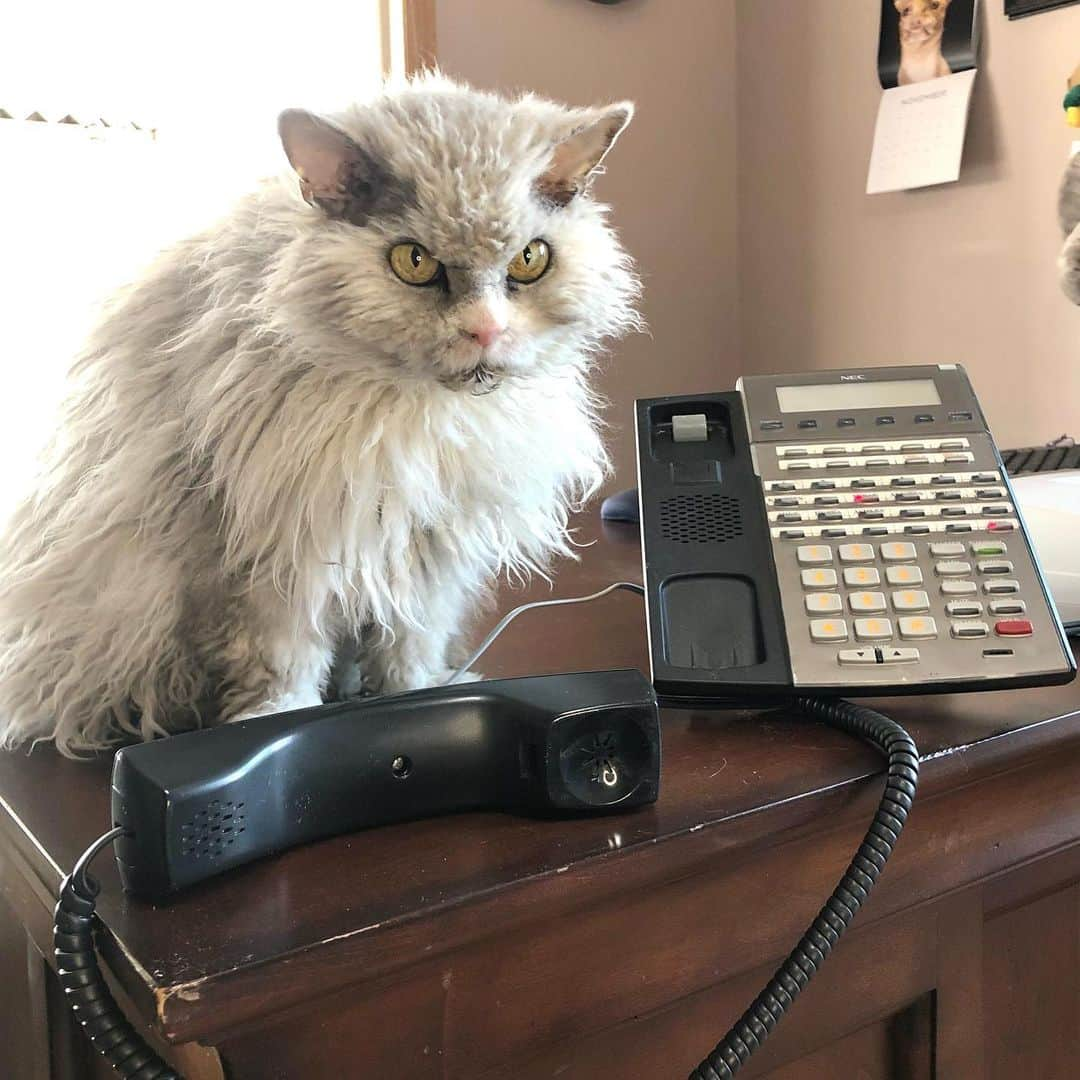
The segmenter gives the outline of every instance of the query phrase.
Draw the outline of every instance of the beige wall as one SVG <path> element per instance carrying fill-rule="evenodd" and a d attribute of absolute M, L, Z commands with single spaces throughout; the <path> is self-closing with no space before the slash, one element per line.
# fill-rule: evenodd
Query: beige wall
<path fill-rule="evenodd" d="M 878 98 L 875 63 L 878 5 L 870 0 L 737 0 L 738 198 L 741 343 L 745 368 L 758 371 L 870 364 L 958 361 L 968 367 L 1001 446 L 1041 442 L 1066 430 L 1080 435 L 1080 310 L 1064 300 L 1056 281 L 1056 189 L 1072 139 L 1060 108 L 1066 77 L 1080 61 L 1080 6 L 1008 23 L 999 0 L 984 3 L 983 46 L 961 181 L 933 189 L 868 197 L 863 192 Z"/>
<path fill-rule="evenodd" d="M 614 205 L 613 220 L 646 276 L 645 312 L 653 337 L 638 336 L 619 343 L 602 376 L 602 387 L 614 404 L 608 415 L 614 429 L 611 441 L 618 471 L 614 487 L 634 484 L 632 401 L 634 397 L 729 387 L 738 375 L 735 246 L 734 4 L 728 0 L 627 0 L 613 7 L 579 0 L 437 0 L 437 49 L 441 68 L 480 87 L 507 90 L 524 87 L 576 105 L 630 98 L 639 103 L 636 119 L 611 156 L 607 173 L 596 183 L 598 196 Z"/>
<path fill-rule="evenodd" d="M 968 367 L 1001 445 L 1032 443 L 1080 429 L 1080 311 L 1063 298 L 1056 282 L 1056 189 L 1072 137 L 1059 108 L 1066 76 L 1080 61 L 1080 5 L 1008 24 L 999 0 L 984 3 L 982 58 L 961 182 L 921 191 L 867 197 L 863 190 L 879 95 L 875 62 L 879 5 L 870 0 L 631 0 L 610 7 L 579 0 L 437 0 L 439 59 L 445 70 L 486 88 L 529 88 L 575 104 L 634 97 L 640 111 L 597 186 L 646 278 L 645 311 L 653 333 L 620 343 L 604 372 L 620 487 L 634 482 L 631 407 L 634 396 L 729 388 L 740 372 L 894 363 L 961 362 Z"/>

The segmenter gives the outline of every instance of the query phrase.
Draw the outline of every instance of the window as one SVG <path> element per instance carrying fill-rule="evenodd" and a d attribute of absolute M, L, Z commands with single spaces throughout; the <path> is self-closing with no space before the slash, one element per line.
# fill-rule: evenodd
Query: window
<path fill-rule="evenodd" d="M 235 0 L 199 0 L 165 7 L 121 0 L 46 3 L 6 10 L 0 52 L 0 331 L 4 391 L 0 399 L 0 515 L 4 516 L 32 473 L 34 456 L 50 432 L 64 377 L 101 300 L 170 242 L 208 223 L 254 181 L 285 167 L 274 125 L 277 113 L 289 105 L 328 110 L 375 92 L 383 74 L 402 71 L 413 30 L 405 23 L 412 4 L 402 0 L 362 0 L 321 9 Z"/>

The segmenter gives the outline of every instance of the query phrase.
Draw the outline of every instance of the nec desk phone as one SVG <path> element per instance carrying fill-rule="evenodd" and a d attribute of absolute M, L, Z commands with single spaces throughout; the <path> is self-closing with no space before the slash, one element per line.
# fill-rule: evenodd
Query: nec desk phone
<path fill-rule="evenodd" d="M 997 452 L 966 374 L 956 365 L 743 378 L 736 391 L 637 402 L 640 522 L 652 683 L 636 671 L 592 672 L 452 685 L 322 706 L 234 723 L 121 749 L 113 762 L 112 829 L 89 847 L 62 885 L 53 934 L 60 982 L 95 1047 L 124 1075 L 163 1079 L 177 1076 L 126 1023 L 98 969 L 93 944 L 96 884 L 86 869 L 96 853 L 113 843 L 124 888 L 151 900 L 294 844 L 364 827 L 478 806 L 541 814 L 625 811 L 656 800 L 661 776 L 658 706 L 787 701 L 806 715 L 876 744 L 888 760 L 884 794 L 866 837 L 820 913 L 758 997 L 692 1075 L 695 1080 L 733 1076 L 773 1029 L 864 903 L 901 832 L 915 793 L 920 760 L 912 738 L 888 717 L 838 696 L 1007 688 L 1070 680 L 1076 669 Z M 462 668 L 470 667 L 511 619 L 532 607 L 591 599 L 632 583 L 620 582 L 590 597 L 528 603 L 507 615 Z"/>
<path fill-rule="evenodd" d="M 1034 685 L 1070 679 L 1075 666 L 986 422 L 963 368 L 944 365 L 742 378 L 735 393 L 638 401 L 637 408 L 640 511 L 653 681 L 661 700 L 688 703 L 796 691 L 876 695 Z"/>

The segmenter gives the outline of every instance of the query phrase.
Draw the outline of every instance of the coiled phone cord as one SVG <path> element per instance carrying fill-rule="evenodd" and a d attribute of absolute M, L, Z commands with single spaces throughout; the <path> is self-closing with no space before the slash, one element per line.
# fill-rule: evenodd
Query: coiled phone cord
<path fill-rule="evenodd" d="M 771 1033 L 799 993 L 815 975 L 872 890 L 904 826 L 916 790 L 919 767 L 918 751 L 913 740 L 900 725 L 871 709 L 842 700 L 801 697 L 794 702 L 804 713 L 844 732 L 874 743 L 889 759 L 885 789 L 871 825 L 855 857 L 812 924 L 757 998 L 703 1062 L 690 1075 L 690 1080 L 725 1080 L 734 1076 Z"/>
<path fill-rule="evenodd" d="M 68 1002 L 95 1049 L 109 1062 L 120 1076 L 134 1080 L 183 1080 L 137 1033 L 114 999 L 101 973 L 96 957 L 93 936 L 96 901 L 101 886 L 87 871 L 88 864 L 102 850 L 126 831 L 118 827 L 102 835 L 80 857 L 70 875 L 63 880 L 54 917 L 54 949 L 60 982 Z"/>

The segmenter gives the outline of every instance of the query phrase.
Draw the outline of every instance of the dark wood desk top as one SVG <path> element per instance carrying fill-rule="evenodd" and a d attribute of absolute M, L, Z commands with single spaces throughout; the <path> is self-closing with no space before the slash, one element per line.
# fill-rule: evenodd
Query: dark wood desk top
<path fill-rule="evenodd" d="M 228 874 L 156 908 L 124 897 L 109 858 L 94 866 L 104 884 L 99 910 L 112 935 L 104 947 L 110 965 L 149 1022 L 170 1040 L 212 1039 L 229 1028 L 336 988 L 390 976 L 398 969 L 537 918 L 572 912 L 613 893 L 643 889 L 693 872 L 703 864 L 812 827 L 825 816 L 866 818 L 876 798 L 880 761 L 871 749 L 778 710 L 769 713 L 672 711 L 665 715 L 662 795 L 655 807 L 623 816 L 552 822 L 476 813 L 401 825 L 327 840 Z M 1080 746 L 1080 686 L 895 700 L 881 705 L 911 730 L 925 759 L 921 800 L 994 772 L 1017 768 L 1034 755 Z M 86 845 L 108 826 L 108 761 L 75 764 L 42 747 L 31 755 L 0 755 L 0 836 L 42 904 L 30 921 L 46 936 L 56 883 Z M 491 676 L 636 666 L 647 670 L 641 599 L 624 591 L 590 605 L 529 613 L 511 627 L 479 666 Z M 582 519 L 580 536 L 596 542 L 582 551 L 581 562 L 559 566 L 553 591 L 543 582 L 500 596 L 500 612 L 532 597 L 589 593 L 617 579 L 641 581 L 636 529 L 600 525 L 594 513 Z"/>

